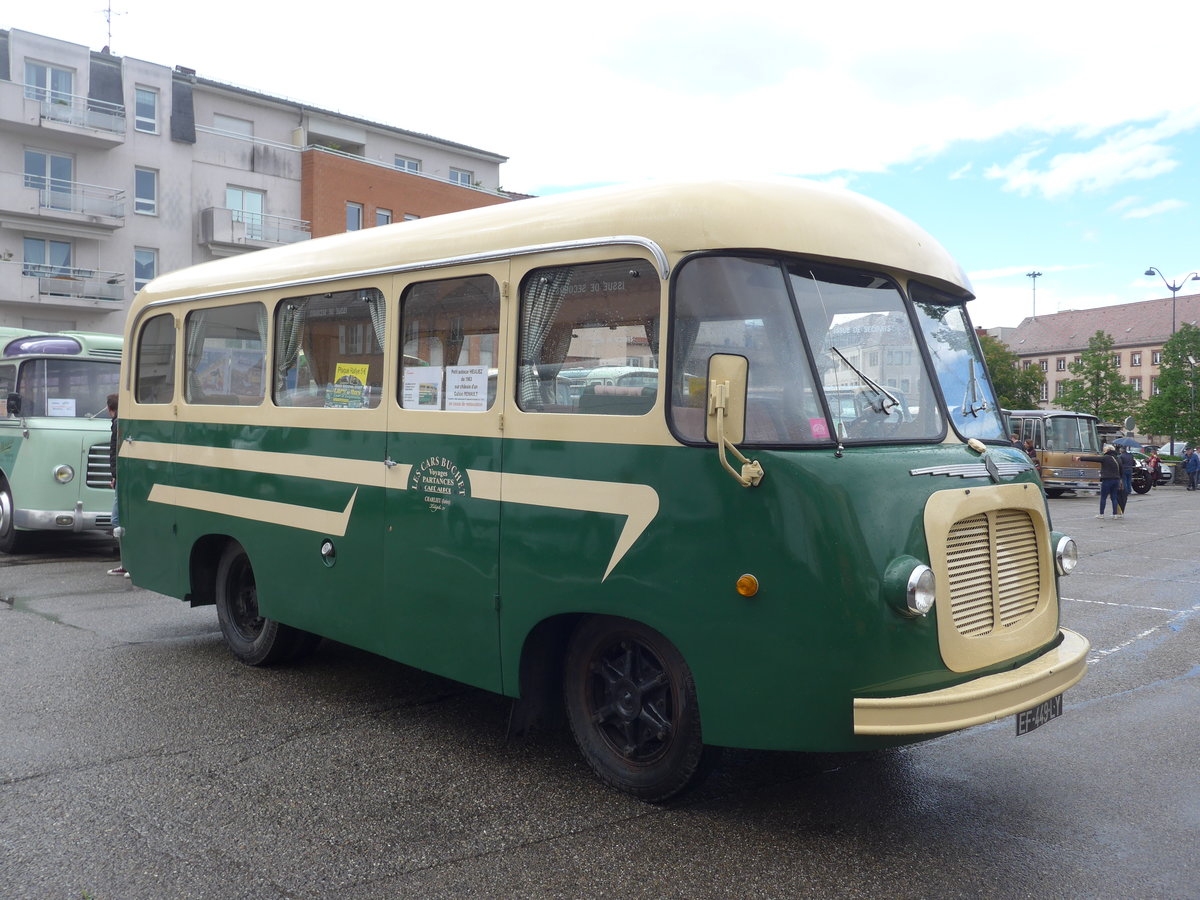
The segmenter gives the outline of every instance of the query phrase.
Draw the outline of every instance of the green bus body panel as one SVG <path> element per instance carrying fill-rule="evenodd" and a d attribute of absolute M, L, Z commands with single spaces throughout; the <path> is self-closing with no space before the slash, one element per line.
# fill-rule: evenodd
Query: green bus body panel
<path fill-rule="evenodd" d="M 173 545 L 183 553 L 207 535 L 229 535 L 244 545 L 254 566 L 264 615 L 447 677 L 516 696 L 522 647 L 535 625 L 554 616 L 601 613 L 636 619 L 660 631 L 678 647 L 694 673 L 707 743 L 766 749 L 839 750 L 912 741 L 854 737 L 852 698 L 937 690 L 984 674 L 950 672 L 939 655 L 936 610 L 925 618 L 903 617 L 883 588 L 883 574 L 891 560 L 906 554 L 928 563 L 923 513 L 928 496 L 949 488 L 987 489 L 988 479 L 909 474 L 913 469 L 974 460 L 962 444 L 850 448 L 839 458 L 832 449 L 750 451 L 767 472 L 758 488 L 744 489 L 720 469 L 714 449 L 676 446 L 628 446 L 439 435 L 258 428 L 178 425 L 178 444 L 251 448 L 355 461 L 392 459 L 416 472 L 429 461 L 448 490 L 444 506 L 426 489 L 370 485 L 123 459 L 121 478 L 126 561 L 139 585 L 182 598 L 187 592 L 187 559 L 172 559 Z M 321 560 L 322 535 L 280 522 L 261 522 L 143 502 L 155 482 L 335 511 L 354 501 L 345 536 L 331 536 L 337 552 L 332 566 Z M 625 552 L 617 551 L 627 516 L 564 501 L 551 487 L 579 480 L 610 485 L 616 497 L 629 485 L 648 485 L 658 497 L 658 511 Z M 499 502 L 481 488 L 488 475 L 502 471 L 505 478 L 555 479 L 543 493 Z M 141 440 L 167 441 L 163 423 L 128 423 Z M 756 597 L 741 597 L 734 586 L 743 573 L 754 574 L 761 586 Z M 992 455 L 1025 463 L 1024 455 L 1012 448 L 991 448 Z M 1037 484 L 1032 470 L 1004 481 Z M 179 540 L 159 541 L 174 528 Z"/>
<path fill-rule="evenodd" d="M 87 486 L 88 454 L 93 445 L 110 443 L 111 419 L 106 416 L 96 419 L 65 417 L 32 417 L 24 420 L 30 436 L 24 437 L 20 418 L 0 419 L 0 472 L 9 483 L 15 510 L 74 512 L 76 501 L 83 501 L 83 512 L 110 515 L 114 493 L 109 487 L 95 488 Z M 59 464 L 69 464 L 75 471 L 75 477 L 65 485 L 53 480 L 52 472 Z"/>

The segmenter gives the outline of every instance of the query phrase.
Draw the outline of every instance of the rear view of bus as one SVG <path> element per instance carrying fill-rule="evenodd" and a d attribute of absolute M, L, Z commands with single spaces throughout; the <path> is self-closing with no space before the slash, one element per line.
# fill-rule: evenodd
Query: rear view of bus
<path fill-rule="evenodd" d="M 0 418 L 0 552 L 16 553 L 33 532 L 80 532 L 106 529 L 110 524 L 113 496 L 109 457 L 111 421 L 106 409 L 106 397 L 118 391 L 122 337 L 75 332 L 47 333 L 0 327 L 0 394 L 5 400 L 4 416 Z"/>
<path fill-rule="evenodd" d="M 1062 693 L 1084 675 L 1087 640 L 1060 626 L 1058 580 L 1075 566 L 1074 542 L 1054 529 L 1032 460 L 1010 445 L 966 307 L 973 294 L 959 266 L 928 234 L 883 205 L 828 187 L 782 179 L 671 182 L 537 198 L 258 252 L 162 276 L 134 299 L 122 388 L 121 506 L 126 564 L 138 585 L 199 604 L 213 603 L 233 655 L 251 666 L 298 659 L 320 635 L 516 699 L 515 730 L 563 708 L 583 755 L 603 781 L 646 800 L 663 800 L 697 782 L 719 746 L 824 752 L 897 746 L 1015 714 L 1018 734 L 1062 714 Z"/>

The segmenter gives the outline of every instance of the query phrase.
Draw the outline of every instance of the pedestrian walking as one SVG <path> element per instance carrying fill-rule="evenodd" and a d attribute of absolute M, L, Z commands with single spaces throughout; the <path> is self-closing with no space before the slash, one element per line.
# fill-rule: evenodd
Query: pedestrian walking
<path fill-rule="evenodd" d="M 1184 466 L 1189 480 L 1187 490 L 1192 491 L 1196 490 L 1200 481 L 1200 453 L 1195 449 L 1185 450 Z"/>
<path fill-rule="evenodd" d="M 1132 475 L 1135 464 L 1134 458 L 1128 447 L 1123 447 L 1119 450 L 1118 457 L 1120 464 L 1122 481 L 1121 512 L 1124 513 L 1124 508 L 1128 498 L 1133 493 L 1132 482 Z"/>
<path fill-rule="evenodd" d="M 1150 487 L 1153 489 L 1157 484 L 1157 480 L 1161 471 L 1161 460 L 1156 450 L 1152 450 L 1150 453 L 1146 463 L 1146 467 L 1148 471 Z"/>
<path fill-rule="evenodd" d="M 1075 461 L 1099 462 L 1101 466 L 1100 497 L 1100 510 L 1096 518 L 1103 519 L 1107 501 L 1111 500 L 1112 518 L 1123 518 L 1123 506 L 1119 501 L 1122 483 L 1120 462 L 1115 447 L 1111 444 L 1104 444 L 1102 456 L 1074 456 Z"/>

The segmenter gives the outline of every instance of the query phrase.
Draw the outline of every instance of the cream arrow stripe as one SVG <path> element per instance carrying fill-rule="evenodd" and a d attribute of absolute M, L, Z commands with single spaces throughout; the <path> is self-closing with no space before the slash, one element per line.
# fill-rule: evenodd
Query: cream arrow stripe
<path fill-rule="evenodd" d="M 467 469 L 472 496 L 486 500 L 627 516 L 602 580 L 608 576 L 659 512 L 659 494 L 649 485 L 584 480 Z M 315 479 L 333 482 L 407 490 L 411 464 L 384 467 L 380 462 L 264 451 L 129 441 L 121 444 L 120 455 L 128 458 Z M 220 493 L 155 484 L 148 497 L 149 501 L 245 518 L 344 537 L 357 490 L 342 513 Z"/>
<path fill-rule="evenodd" d="M 585 480 L 473 470 L 467 470 L 473 496 L 510 503 L 622 515 L 627 517 L 603 577 L 603 582 L 658 513 L 659 506 L 658 493 L 650 485 Z"/>

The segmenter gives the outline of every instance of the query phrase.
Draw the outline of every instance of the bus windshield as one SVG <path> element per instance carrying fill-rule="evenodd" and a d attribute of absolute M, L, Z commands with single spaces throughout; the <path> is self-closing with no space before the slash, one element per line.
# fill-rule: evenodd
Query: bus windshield
<path fill-rule="evenodd" d="M 1002 414 L 985 373 L 985 367 L 963 303 L 924 285 L 913 283 L 910 288 L 914 306 L 947 407 L 951 424 L 963 439 L 1003 440 L 1005 436 Z"/>
<path fill-rule="evenodd" d="M 29 417 L 93 417 L 106 412 L 106 396 L 119 390 L 119 365 L 117 361 L 48 358 L 27 361 L 22 364 L 17 382 L 17 391 L 22 397 L 22 415 Z"/>
<path fill-rule="evenodd" d="M 1097 453 L 1100 448 L 1095 419 L 1071 416 L 1056 417 L 1047 418 L 1045 425 L 1045 450 Z"/>

